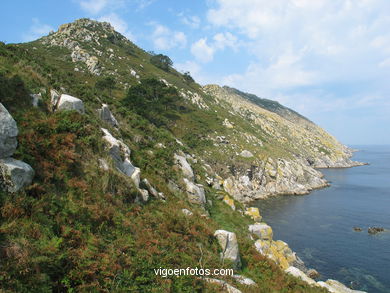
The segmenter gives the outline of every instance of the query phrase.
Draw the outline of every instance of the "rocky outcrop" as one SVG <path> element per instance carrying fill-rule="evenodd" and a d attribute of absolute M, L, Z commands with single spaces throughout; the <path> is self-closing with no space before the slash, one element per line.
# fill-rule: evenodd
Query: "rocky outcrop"
<path fill-rule="evenodd" d="M 18 130 L 16 122 L 5 107 L 0 102 L 0 188 L 8 192 L 14 193 L 27 186 L 30 185 L 34 176 L 34 171 L 30 165 L 21 161 L 11 158 L 15 151 L 17 146 L 17 140 Z"/>
<path fill-rule="evenodd" d="M 188 162 L 185 156 L 176 154 L 174 154 L 174 158 L 175 162 L 180 168 L 183 174 L 183 176 L 187 178 L 192 181 L 194 180 L 194 174 L 192 168 Z"/>
<path fill-rule="evenodd" d="M 18 130 L 16 122 L 4 106 L 0 102 L 0 158 L 7 158 L 13 155 L 16 149 L 17 145 L 17 140 Z"/>
<path fill-rule="evenodd" d="M 31 184 L 32 180 L 34 176 L 34 171 L 30 165 L 21 161 L 10 158 L 0 159 L 0 185 L 2 189 L 12 193 L 16 192 L 25 187 Z"/>
<path fill-rule="evenodd" d="M 98 112 L 100 119 L 115 127 L 118 126 L 118 122 L 115 117 L 114 117 L 107 104 L 102 104 L 102 108 L 97 110 L 99 111 Z"/>
<path fill-rule="evenodd" d="M 256 207 L 247 207 L 245 211 L 245 215 L 246 215 L 252 218 L 252 220 L 256 222 L 260 222 L 262 218 L 262 217 L 258 208 Z"/>
<path fill-rule="evenodd" d="M 275 160 L 271 158 L 265 161 L 257 161 L 258 165 L 254 165 L 249 169 L 245 169 L 235 168 L 235 173 L 228 177 L 223 182 L 223 189 L 240 202 L 249 202 L 258 199 L 265 198 L 272 195 L 283 194 L 306 194 L 314 189 L 327 186 L 328 184 L 321 173 L 310 166 L 304 165 L 298 161 L 289 161 L 285 159 L 281 159 Z"/>
<path fill-rule="evenodd" d="M 84 106 L 83 101 L 77 98 L 66 94 L 62 94 L 59 99 L 58 103 L 57 104 L 57 110 L 61 111 L 62 110 L 74 110 L 82 114 L 84 114 L 85 110 L 84 111 Z"/>
<path fill-rule="evenodd" d="M 206 203 L 206 199 L 204 190 L 203 185 L 199 184 L 196 184 L 192 182 L 186 178 L 184 178 L 185 188 L 186 192 L 188 196 L 189 201 L 192 203 L 203 205 Z"/>
<path fill-rule="evenodd" d="M 235 275 L 231 276 L 239 283 L 247 286 L 255 286 L 257 285 L 252 279 L 245 277 L 241 275 Z"/>
<path fill-rule="evenodd" d="M 236 234 L 235 233 L 223 230 L 219 230 L 215 231 L 214 236 L 217 238 L 218 242 L 222 249 L 221 255 L 221 259 L 225 260 L 226 259 L 232 261 L 235 267 L 239 267 L 241 266 L 241 262 Z"/>
<path fill-rule="evenodd" d="M 347 287 L 343 284 L 335 280 L 329 279 L 325 282 L 323 281 L 319 281 L 317 282 L 311 278 L 307 276 L 304 272 L 297 268 L 293 266 L 291 266 L 284 270 L 286 272 L 291 275 L 300 279 L 310 285 L 324 288 L 328 290 L 329 292 L 334 293 L 366 293 L 363 291 L 353 290 Z"/>
<path fill-rule="evenodd" d="M 251 226 L 250 224 L 248 228 L 249 232 L 255 235 L 259 238 L 263 240 L 272 240 L 273 234 L 272 228 L 268 225 L 264 223 L 257 223 L 252 225 Z"/>
<path fill-rule="evenodd" d="M 334 293 L 366 293 L 363 291 L 353 290 L 347 287 L 343 284 L 335 280 L 329 279 L 325 282 L 321 281 L 317 282 L 317 286 L 319 286 L 327 289 L 329 292 Z"/>
<path fill-rule="evenodd" d="M 112 159 L 114 165 L 118 171 L 131 178 L 135 186 L 138 190 L 141 196 L 142 201 L 147 201 L 149 198 L 149 194 L 148 190 L 142 189 L 140 187 L 141 177 L 140 179 L 141 170 L 133 165 L 130 160 L 130 156 L 131 152 L 129 147 L 121 140 L 117 139 L 105 128 L 101 128 L 104 135 L 103 139 L 106 143 L 108 153 Z"/>

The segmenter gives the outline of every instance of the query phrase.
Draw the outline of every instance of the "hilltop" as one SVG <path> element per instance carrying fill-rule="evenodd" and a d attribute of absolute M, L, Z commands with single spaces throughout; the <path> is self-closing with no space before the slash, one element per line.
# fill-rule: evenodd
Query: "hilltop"
<path fill-rule="evenodd" d="M 2 256 L 0 273 L 1 287 L 4 291 L 33 292 L 72 291 L 167 291 L 190 292 L 231 288 L 245 292 L 275 292 L 325 292 L 343 286 L 332 282 L 316 282 L 305 275 L 306 268 L 285 242 L 273 240 L 272 228 L 262 221 L 259 211 L 249 206 L 251 201 L 279 194 L 306 194 L 313 189 L 328 186 L 327 182 L 316 168 L 348 167 L 360 164 L 350 160 L 352 151 L 305 117 L 279 103 L 226 87 L 197 84 L 188 73 L 184 74 L 175 70 L 169 57 L 142 50 L 119 33 L 109 24 L 86 19 L 82 19 L 61 26 L 57 31 L 30 43 L 0 45 L 0 101 L 2 105 L 0 120 L 9 125 L 0 132 L 5 148 L 0 157 L 1 185 L 1 202 L 0 251 Z M 183 277 L 162 278 L 155 275 L 153 268 L 183 268 L 196 266 L 209 268 L 234 267 L 237 273 L 253 280 L 254 286 L 242 281 L 243 277 L 210 279 Z"/>

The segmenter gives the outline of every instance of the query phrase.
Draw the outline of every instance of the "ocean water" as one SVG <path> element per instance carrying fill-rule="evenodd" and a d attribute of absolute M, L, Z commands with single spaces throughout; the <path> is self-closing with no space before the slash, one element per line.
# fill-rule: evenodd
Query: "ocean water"
<path fill-rule="evenodd" d="M 361 150 L 354 155 L 353 159 L 370 163 L 370 165 L 344 169 L 321 169 L 327 180 L 331 182 L 331 187 L 314 191 L 310 195 L 300 196 L 280 196 L 265 200 L 259 200 L 254 204 L 259 207 L 264 220 L 273 227 L 274 239 L 285 241 L 302 259 L 308 268 L 314 268 L 321 273 L 320 279 L 325 280 L 329 278 L 338 280 L 351 287 L 370 292 L 390 292 L 390 146 L 353 146 Z M 369 235 L 366 229 L 371 226 L 385 227 L 388 231 L 374 235 Z M 355 232 L 352 227 L 361 227 L 363 232 Z"/>

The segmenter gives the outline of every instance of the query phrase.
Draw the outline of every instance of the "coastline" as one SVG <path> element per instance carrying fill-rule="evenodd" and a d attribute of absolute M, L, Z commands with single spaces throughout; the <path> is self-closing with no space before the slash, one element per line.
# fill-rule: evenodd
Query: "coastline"
<path fill-rule="evenodd" d="M 330 292 L 341 293 L 347 292 L 352 293 L 361 293 L 366 291 L 354 290 L 348 287 L 337 280 L 329 279 L 325 281 L 315 281 L 321 275 L 321 271 L 317 271 L 316 268 L 308 268 L 302 259 L 294 252 L 290 249 L 296 258 L 295 261 L 291 262 L 289 267 L 286 269 L 284 269 L 285 272 L 299 278 L 308 284 L 313 286 L 317 286 L 322 287 L 326 289 Z M 327 169 L 340 169 L 356 167 L 367 165 L 370 163 L 363 162 L 353 161 L 348 158 L 342 164 L 338 163 L 333 166 L 323 166 L 315 167 L 316 170 Z M 303 195 L 309 195 L 313 190 L 320 189 L 331 186 L 331 183 L 327 180 L 326 180 L 325 176 L 321 173 L 327 184 L 312 188 L 307 193 L 301 194 L 292 193 L 276 194 L 272 196 L 280 196 Z M 360 150 L 352 150 L 350 156 L 351 158 L 354 153 Z M 269 197 L 261 198 L 258 200 L 265 200 Z M 288 243 L 284 243 L 288 246 Z M 271 257 L 271 259 L 276 256 Z"/>

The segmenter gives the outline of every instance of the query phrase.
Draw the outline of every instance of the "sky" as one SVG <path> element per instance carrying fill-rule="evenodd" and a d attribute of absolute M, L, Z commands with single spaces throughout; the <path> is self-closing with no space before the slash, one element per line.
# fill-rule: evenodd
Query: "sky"
<path fill-rule="evenodd" d="M 175 68 L 181 71 L 189 71 L 196 81 L 203 85 L 210 83 L 229 86 L 269 99 L 276 100 L 306 116 L 332 134 L 342 142 L 349 145 L 376 144 L 390 144 L 390 0 L 195 0 L 64 0 L 60 1 L 44 0 L 2 0 L 0 6 L 0 40 L 7 43 L 28 42 L 57 29 L 59 25 L 84 17 L 111 23 L 115 29 L 145 50 L 168 55 L 173 60 Z"/>

